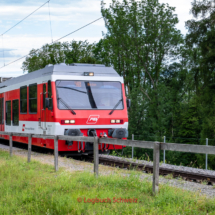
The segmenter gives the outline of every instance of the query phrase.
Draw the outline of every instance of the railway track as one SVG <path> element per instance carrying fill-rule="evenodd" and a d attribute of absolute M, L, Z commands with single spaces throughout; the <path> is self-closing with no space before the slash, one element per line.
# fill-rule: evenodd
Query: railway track
<path fill-rule="evenodd" d="M 197 173 L 193 173 L 185 171 L 173 170 L 168 169 L 170 168 L 166 168 L 160 167 L 159 170 L 159 174 L 163 176 L 172 175 L 173 178 L 181 178 L 184 180 L 186 180 L 196 182 L 198 183 L 205 182 L 209 185 L 211 185 L 215 184 L 215 176 Z M 153 166 L 137 163 L 115 159 L 107 158 L 103 157 L 99 157 L 99 164 L 107 165 L 109 166 L 127 169 L 134 169 L 138 170 L 143 171 L 146 173 L 153 173 Z M 89 157 L 85 159 L 85 161 L 87 160 L 91 162 L 93 161 L 93 157 Z"/>

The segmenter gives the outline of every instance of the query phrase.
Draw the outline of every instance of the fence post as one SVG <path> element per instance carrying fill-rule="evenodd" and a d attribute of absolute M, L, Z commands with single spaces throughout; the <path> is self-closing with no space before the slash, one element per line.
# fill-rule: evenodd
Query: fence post
<path fill-rule="evenodd" d="M 134 147 L 132 145 L 132 160 L 133 158 Z M 134 134 L 132 134 L 132 142 L 134 139 Z"/>
<path fill-rule="evenodd" d="M 208 162 L 208 154 L 206 154 L 206 158 L 205 163 L 206 170 L 207 170 Z M 206 138 L 206 146 L 208 146 L 208 138 Z"/>
<path fill-rule="evenodd" d="M 28 137 L 28 162 L 32 161 L 31 160 L 31 156 L 32 142 L 32 134 L 29 134 Z"/>
<path fill-rule="evenodd" d="M 165 150 L 163 150 L 163 162 L 165 165 Z M 164 136 L 164 143 L 166 143 L 166 136 Z"/>
<path fill-rule="evenodd" d="M 58 171 L 58 138 L 56 135 L 54 138 L 54 159 L 55 171 Z"/>
<path fill-rule="evenodd" d="M 9 140 L 10 152 L 10 156 L 12 156 L 12 149 L 13 145 L 12 138 L 12 133 L 9 133 Z"/>
<path fill-rule="evenodd" d="M 159 169 L 160 153 L 160 143 L 158 142 L 154 142 L 153 157 L 153 190 L 152 190 L 154 195 L 156 195 L 158 193 L 159 189 Z"/>
<path fill-rule="evenodd" d="M 93 146 L 94 150 L 94 173 L 95 177 L 98 177 L 98 173 L 99 159 L 99 152 L 98 154 L 99 150 L 98 145 L 98 140 L 99 140 L 97 136 L 94 136 L 94 142 Z"/>

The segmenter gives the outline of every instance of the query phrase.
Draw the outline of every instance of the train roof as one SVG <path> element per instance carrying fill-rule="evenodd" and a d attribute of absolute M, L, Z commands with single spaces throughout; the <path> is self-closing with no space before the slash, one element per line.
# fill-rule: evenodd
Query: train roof
<path fill-rule="evenodd" d="M 53 75 L 59 75 L 64 76 L 62 75 L 80 76 L 84 76 L 84 72 L 94 72 L 94 76 L 119 77 L 120 77 L 118 73 L 111 67 L 106 67 L 105 65 L 97 64 L 81 64 L 75 63 L 68 65 L 62 63 L 54 65 L 50 64 L 45 67 L 45 68 L 20 76 L 12 78 L 3 82 L 4 83 L 0 83 L 0 88 L 2 88 L 15 84 L 23 82 L 37 78 L 42 76 Z"/>

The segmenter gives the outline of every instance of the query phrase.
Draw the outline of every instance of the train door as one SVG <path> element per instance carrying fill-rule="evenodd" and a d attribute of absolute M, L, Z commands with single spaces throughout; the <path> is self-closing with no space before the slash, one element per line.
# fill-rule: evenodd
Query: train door
<path fill-rule="evenodd" d="M 54 123 L 50 123 L 53 121 L 53 108 L 52 93 L 51 83 L 50 79 L 47 83 L 47 89 L 48 87 L 46 102 L 47 100 L 46 105 L 46 114 L 47 130 L 47 134 L 51 135 L 52 134 L 54 129 L 53 124 Z"/>
<path fill-rule="evenodd" d="M 0 131 L 4 131 L 4 100 L 3 95 L 4 94 L 0 95 Z"/>
<path fill-rule="evenodd" d="M 43 134 L 46 134 L 47 127 L 46 126 L 46 113 L 45 108 L 46 110 L 45 105 L 45 100 L 47 93 L 47 85 L 45 82 L 42 86 L 42 93 L 40 95 L 40 127 L 43 131 Z"/>
<path fill-rule="evenodd" d="M 43 91 L 41 95 L 42 95 L 41 110 L 41 127 L 43 130 L 43 134 L 50 134 L 51 130 L 50 129 L 50 125 L 48 125 L 52 116 L 52 112 L 53 106 L 51 95 L 52 97 L 51 82 L 52 81 L 48 81 L 48 82 L 43 84 Z"/>

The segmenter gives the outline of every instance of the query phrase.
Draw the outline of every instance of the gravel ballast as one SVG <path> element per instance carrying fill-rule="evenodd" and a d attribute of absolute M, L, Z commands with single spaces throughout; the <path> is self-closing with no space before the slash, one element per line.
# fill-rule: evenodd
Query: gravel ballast
<path fill-rule="evenodd" d="M 191 173 L 195 173 L 208 175 L 215 176 L 215 171 L 209 170 L 199 169 L 190 167 L 180 166 L 173 165 L 167 164 L 162 163 L 161 165 L 160 163 L 160 167 L 166 168 L 172 170 L 176 170 L 183 171 Z M 126 161 L 134 163 L 147 165 L 152 166 L 153 166 L 153 162 L 149 161 L 142 160 L 138 160 L 130 158 L 126 158 L 120 157 L 109 155 L 99 155 L 102 157 L 113 159 L 117 159 L 119 160 Z"/>

